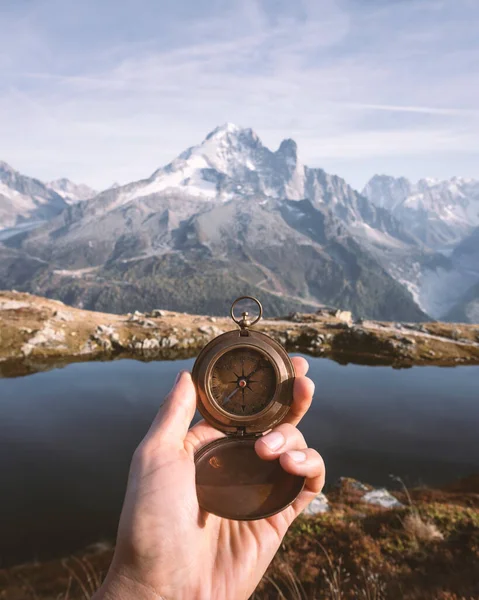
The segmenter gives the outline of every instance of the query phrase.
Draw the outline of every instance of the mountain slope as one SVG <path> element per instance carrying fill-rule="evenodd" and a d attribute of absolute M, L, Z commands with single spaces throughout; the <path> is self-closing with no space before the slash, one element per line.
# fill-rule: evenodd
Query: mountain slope
<path fill-rule="evenodd" d="M 0 229 L 19 225 L 30 222 L 46 221 L 59 214 L 67 205 L 63 198 L 40 181 L 23 175 L 16 171 L 6 163 L 0 161 Z"/>
<path fill-rule="evenodd" d="M 462 322 L 479 323 L 479 227 L 478 227 L 455 248 L 451 256 L 451 260 L 454 265 L 454 272 L 462 275 L 463 286 L 456 288 L 456 301 L 450 310 L 443 316 L 445 320 L 457 320 Z"/>
<path fill-rule="evenodd" d="M 444 316 L 444 320 L 453 322 L 474 323 L 479 323 L 479 281 L 466 292 L 458 303 Z"/>
<path fill-rule="evenodd" d="M 377 206 L 388 209 L 411 233 L 432 249 L 452 248 L 472 231 L 474 227 L 479 225 L 479 181 L 455 177 L 449 180 L 441 181 L 423 178 L 414 184 L 403 177 L 398 178 L 382 175 L 375 175 L 364 188 L 363 194 Z"/>
<path fill-rule="evenodd" d="M 66 218 L 74 209 L 79 210 L 87 207 L 71 207 L 59 218 L 47 228 L 13 240 L 21 250 L 10 249 L 10 263 L 3 257 L 4 268 L 0 272 L 0 282 L 10 274 L 9 284 L 21 289 L 30 289 L 87 308 L 107 308 L 115 313 L 160 306 L 190 311 L 215 312 L 227 298 L 247 293 L 254 293 L 267 298 L 272 312 L 284 307 L 311 308 L 323 303 L 350 308 L 356 315 L 416 321 L 426 318 L 408 293 L 388 275 L 348 232 L 326 207 L 317 207 L 310 201 L 291 201 L 262 197 L 243 197 L 220 203 L 199 203 L 189 198 L 191 216 L 186 216 L 185 198 L 171 193 L 164 196 L 118 207 L 97 220 L 88 214 L 79 221 Z M 19 281 L 11 278 L 26 253 L 30 258 L 35 253 L 36 259 L 32 266 L 36 271 L 31 279 Z M 180 214 L 174 208 L 181 205 Z M 98 231 L 104 233 L 100 241 Z"/>

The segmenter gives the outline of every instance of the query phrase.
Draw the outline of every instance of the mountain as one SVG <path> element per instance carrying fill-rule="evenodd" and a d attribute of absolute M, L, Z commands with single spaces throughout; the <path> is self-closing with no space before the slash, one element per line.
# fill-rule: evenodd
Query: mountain
<path fill-rule="evenodd" d="M 84 184 L 77 184 L 66 178 L 60 178 L 46 184 L 48 188 L 52 190 L 62 197 L 66 202 L 70 204 L 89 199 L 97 195 L 98 192 Z"/>
<path fill-rule="evenodd" d="M 472 286 L 444 317 L 444 320 L 454 322 L 475 323 L 479 323 L 479 281 L 474 285 Z"/>
<path fill-rule="evenodd" d="M 365 186 L 363 194 L 376 206 L 388 209 L 405 228 L 431 249 L 438 250 L 452 248 L 471 232 L 474 227 L 479 225 L 479 180 L 455 177 L 449 180 L 420 179 L 416 184 L 403 177 L 396 178 L 384 175 L 375 175 Z"/>
<path fill-rule="evenodd" d="M 450 310 L 443 316 L 445 320 L 454 320 L 464 322 L 468 322 L 479 323 L 479 226 L 473 232 L 460 243 L 454 250 L 451 256 L 451 260 L 454 265 L 454 273 L 462 273 L 462 278 L 463 286 L 455 288 L 456 293 L 455 297 L 456 301 Z"/>
<path fill-rule="evenodd" d="M 83 307 L 122 312 L 162 307 L 201 312 L 222 312 L 234 296 L 249 293 L 259 294 L 272 314 L 286 310 L 312 308 L 324 303 L 351 309 L 358 316 L 416 321 L 428 318 L 401 284 L 397 283 L 366 248 L 363 239 L 406 245 L 416 243 L 386 209 L 378 208 L 336 176 L 302 165 L 294 141 L 285 139 L 274 153 L 264 146 L 253 131 L 228 124 L 212 131 L 201 144 L 194 146 L 144 180 L 106 190 L 93 198 L 70 206 L 46 225 L 6 240 L 1 254 L 0 285 L 52 296 Z"/>
<path fill-rule="evenodd" d="M 34 222 L 47 221 L 59 214 L 67 205 L 64 199 L 57 193 L 38 180 L 21 174 L 4 162 L 0 162 L 0 229 L 9 228 Z"/>
<path fill-rule="evenodd" d="M 391 217 L 389 212 L 375 206 L 364 196 L 355 191 L 340 177 L 328 174 L 323 169 L 310 169 L 299 160 L 296 141 L 289 139 L 283 140 L 275 153 L 265 146 L 251 129 L 243 129 L 229 123 L 212 131 L 201 144 L 190 148 L 165 167 L 159 169 L 132 195 L 127 195 L 126 200 L 169 189 L 187 189 L 189 194 L 204 199 L 226 200 L 239 196 L 264 195 L 268 197 L 296 200 L 308 198 L 317 206 L 325 205 L 346 225 L 357 228 L 358 234 L 367 235 L 370 227 L 408 242 L 414 241 L 398 221 Z"/>
<path fill-rule="evenodd" d="M 471 234 L 462 240 L 460 244 L 457 245 L 452 254 L 451 257 L 456 264 L 460 264 L 464 269 L 468 269 L 471 273 L 479 279 L 479 227 L 476 227 Z"/>
<path fill-rule="evenodd" d="M 150 309 L 157 306 L 195 312 L 218 313 L 237 295 L 255 294 L 263 299 L 266 310 L 271 314 L 292 310 L 317 308 L 323 303 L 349 308 L 357 315 L 421 320 L 426 317 L 417 307 L 408 293 L 383 270 L 325 207 L 314 207 L 310 200 L 292 201 L 262 197 L 236 198 L 222 203 L 205 205 L 199 211 L 190 198 L 193 216 L 183 219 L 186 198 L 172 194 L 138 206 L 120 207 L 97 220 L 89 217 L 68 223 L 64 214 L 56 220 L 57 229 L 50 223 L 49 231 L 57 243 L 45 244 L 38 230 L 25 236 L 18 250 L 9 245 L 1 256 L 0 280 L 10 286 L 56 297 L 79 306 L 119 312 Z M 175 205 L 182 205 L 182 214 L 175 213 Z M 100 240 L 98 231 L 106 234 Z"/>

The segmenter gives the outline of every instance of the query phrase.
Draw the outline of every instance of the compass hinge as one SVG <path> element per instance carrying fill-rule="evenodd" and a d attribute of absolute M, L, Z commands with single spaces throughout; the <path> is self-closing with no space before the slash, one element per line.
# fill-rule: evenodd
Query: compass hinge
<path fill-rule="evenodd" d="M 248 432 L 246 431 L 246 427 L 238 427 L 236 431 L 235 432 L 230 434 L 231 435 L 235 437 L 248 438 L 256 438 L 261 437 L 262 433 L 256 433 Z"/>

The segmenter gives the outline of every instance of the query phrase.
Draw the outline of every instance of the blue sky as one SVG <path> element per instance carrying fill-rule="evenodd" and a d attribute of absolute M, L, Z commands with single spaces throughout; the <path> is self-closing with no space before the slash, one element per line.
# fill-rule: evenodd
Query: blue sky
<path fill-rule="evenodd" d="M 376 172 L 412 177 L 479 176 L 479 0 L 464 0 L 188 0 L 1 0 L 0 97 L 0 158 L 25 173 L 47 180 L 63 176 L 100 188 L 145 177 L 188 147 L 201 141 L 212 128 L 227 121 L 253 128 L 267 145 L 275 149 L 285 136 L 297 140 L 302 161 L 343 176 L 358 189 Z"/>

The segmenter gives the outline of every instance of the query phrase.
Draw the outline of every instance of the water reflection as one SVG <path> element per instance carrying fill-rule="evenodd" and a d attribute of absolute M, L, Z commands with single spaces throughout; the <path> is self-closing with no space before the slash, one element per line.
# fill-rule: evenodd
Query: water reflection
<path fill-rule="evenodd" d="M 20 560 L 50 552 L 64 552 L 115 534 L 131 454 L 147 429 L 163 398 L 170 388 L 179 369 L 191 368 L 193 360 L 144 363 L 130 360 L 105 363 L 78 363 L 60 369 L 21 378 L 0 380 L 0 475 L 2 483 L 0 502 L 0 556 L 5 560 Z M 325 457 L 330 481 L 342 475 L 350 475 L 377 485 L 389 483 L 389 473 L 400 475 L 410 483 L 438 484 L 479 471 L 479 447 L 477 443 L 479 367 L 450 368 L 420 367 L 398 371 L 388 367 L 343 366 L 325 359 L 310 359 L 310 375 L 316 383 L 316 394 L 313 406 L 301 427 L 310 445 L 319 449 Z"/>

